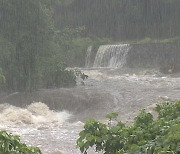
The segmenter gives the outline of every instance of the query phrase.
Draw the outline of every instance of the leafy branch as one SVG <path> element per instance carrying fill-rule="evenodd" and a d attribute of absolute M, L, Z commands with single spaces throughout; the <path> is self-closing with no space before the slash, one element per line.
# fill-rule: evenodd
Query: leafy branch
<path fill-rule="evenodd" d="M 91 147 L 95 147 L 95 152 L 101 152 L 105 154 L 122 154 L 126 153 L 130 154 L 135 153 L 155 154 L 164 153 L 176 154 L 180 153 L 180 101 L 174 102 L 166 102 L 162 104 L 156 106 L 155 110 L 158 112 L 159 116 L 157 120 L 154 120 L 152 115 L 144 111 L 146 110 L 141 110 L 138 116 L 134 118 L 134 122 L 131 126 L 127 126 L 120 121 L 117 121 L 118 113 L 109 114 L 105 117 L 109 119 L 109 123 L 107 125 L 93 119 L 87 121 L 84 126 L 84 130 L 80 132 L 79 137 L 77 141 L 77 146 L 83 154 L 87 154 L 88 149 Z M 116 120 L 116 124 L 112 124 L 112 120 Z"/>

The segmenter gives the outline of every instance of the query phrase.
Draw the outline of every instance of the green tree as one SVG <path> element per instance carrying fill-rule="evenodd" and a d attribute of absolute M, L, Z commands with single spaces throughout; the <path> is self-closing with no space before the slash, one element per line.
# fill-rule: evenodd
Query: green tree
<path fill-rule="evenodd" d="M 5 131 L 0 131 L 0 154 L 41 154 L 41 152 L 39 148 L 35 147 L 30 147 L 20 141 L 20 137 L 16 135 L 14 135 Z"/>
<path fill-rule="evenodd" d="M 71 3 L 60 4 L 56 9 L 56 15 L 55 13 L 56 20 L 56 24 L 59 29 L 72 25 L 75 27 L 84 26 L 86 27 L 86 35 L 89 36 L 106 37 L 111 38 L 117 41 L 122 41 L 131 40 L 142 39 L 147 37 L 160 39 L 165 38 L 169 38 L 176 37 L 180 35 L 180 30 L 179 26 L 180 22 L 180 11 L 179 9 L 180 5 L 180 1 L 176 0 L 110 0 L 100 0 L 96 1 L 90 0 L 72 0 Z"/>
<path fill-rule="evenodd" d="M 59 58 L 57 63 L 62 63 L 63 59 L 60 53 L 58 52 L 60 47 L 56 40 L 56 36 L 57 32 L 54 26 L 53 13 L 53 9 L 55 5 L 59 0 L 54 1 L 48 0 L 42 1 L 44 0 L 19 0 L 15 1 L 11 0 L 3 1 L 5 0 L 0 0 L 0 56 L 0 65 L 3 69 L 6 80 L 6 89 L 14 91 L 31 91 L 40 87 L 44 86 L 42 81 L 43 75 L 46 76 L 45 71 L 45 67 L 47 63 L 52 64 L 51 62 L 54 56 Z M 64 67 L 64 71 L 59 71 L 58 77 L 60 81 L 62 75 L 63 77 L 63 73 L 68 76 L 65 82 L 67 85 L 68 80 L 74 80 L 72 73 L 67 74 Z M 64 84 L 63 80 L 59 85 Z M 56 66 L 56 62 L 52 63 Z M 55 73 L 56 69 L 53 70 Z M 55 66 L 52 67 L 55 68 Z"/>
<path fill-rule="evenodd" d="M 6 75 L 8 76 L 7 81 L 14 90 L 29 90 L 33 89 L 37 85 L 38 79 L 38 71 L 39 67 L 38 62 L 39 64 L 38 58 L 45 50 L 51 37 L 50 32 L 50 25 L 48 22 L 48 17 L 45 13 L 45 11 L 42 6 L 40 2 L 35 0 L 30 1 L 26 0 L 21 0 L 15 1 L 9 0 L 5 1 L 1 0 L 0 3 L 0 14 L 1 16 L 0 21 L 1 37 L 7 41 L 6 48 L 10 48 L 8 44 L 12 44 L 14 50 L 9 50 L 8 52 L 6 61 L 10 61 L 14 68 L 13 69 L 9 68 L 2 68 L 8 72 Z M 4 65 L 1 67 L 5 67 Z M 3 52 L 5 51 L 0 51 Z"/>
<path fill-rule="evenodd" d="M 127 126 L 121 122 L 116 120 L 118 114 L 114 113 L 107 115 L 109 122 L 107 125 L 93 119 L 87 121 L 84 126 L 84 130 L 80 131 L 79 137 L 77 141 L 77 146 L 80 148 L 81 152 L 86 154 L 88 149 L 91 147 L 95 147 L 95 152 L 101 152 L 105 154 L 121 154 L 128 153 L 126 154 L 141 153 L 149 154 L 156 153 L 154 154 L 165 153 L 170 153 L 172 154 L 180 152 L 180 118 L 179 120 L 180 114 L 180 101 L 174 102 L 166 102 L 157 106 L 155 110 L 158 112 L 159 116 L 157 120 L 153 120 L 152 114 L 146 112 L 143 109 L 140 113 L 135 119 L 134 124 Z"/>

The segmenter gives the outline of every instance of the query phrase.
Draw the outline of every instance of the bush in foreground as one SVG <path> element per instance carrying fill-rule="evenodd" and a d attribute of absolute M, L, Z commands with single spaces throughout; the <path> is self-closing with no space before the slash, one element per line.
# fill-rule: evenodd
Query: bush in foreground
<path fill-rule="evenodd" d="M 0 154 L 42 154 L 39 148 L 35 147 L 29 147 L 25 144 L 20 142 L 20 137 L 16 135 L 12 135 L 12 134 L 5 131 L 0 131 Z"/>
<path fill-rule="evenodd" d="M 157 120 L 154 120 L 152 115 L 144 111 L 146 110 L 141 110 L 140 114 L 134 119 L 134 123 L 130 126 L 127 126 L 121 122 L 116 120 L 118 114 L 114 113 L 107 115 L 109 122 L 107 125 L 93 119 L 87 121 L 84 126 L 84 130 L 80 132 L 79 137 L 77 141 L 77 145 L 82 153 L 86 154 L 88 149 L 91 147 L 95 147 L 95 152 L 101 152 L 105 154 L 122 154 L 126 153 L 131 154 L 144 154 L 142 153 L 149 154 L 180 154 L 180 100 L 175 102 L 166 102 L 162 104 L 157 105 L 155 109 L 159 115 Z M 118 123 L 112 124 L 112 120 L 114 120 Z"/>

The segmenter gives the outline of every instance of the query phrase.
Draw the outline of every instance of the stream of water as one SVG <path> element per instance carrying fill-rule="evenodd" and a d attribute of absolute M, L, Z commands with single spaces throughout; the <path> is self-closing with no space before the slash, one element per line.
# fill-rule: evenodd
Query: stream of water
<path fill-rule="evenodd" d="M 5 129 L 20 135 L 23 141 L 29 145 L 37 146 L 41 148 L 44 154 L 76 154 L 80 153 L 76 146 L 76 140 L 77 140 L 79 131 L 82 130 L 84 121 L 91 117 L 101 120 L 105 122 L 105 115 L 111 112 L 119 112 L 119 119 L 126 123 L 130 123 L 138 112 L 139 109 L 145 108 L 152 113 L 152 106 L 156 103 L 163 100 L 173 99 L 172 100 L 180 98 L 180 78 L 176 78 L 161 76 L 154 72 L 148 75 L 143 75 L 148 73 L 141 72 L 138 74 L 126 74 L 117 69 L 82 69 L 83 72 L 89 76 L 84 85 L 79 84 L 77 87 L 68 89 L 68 92 L 74 96 L 70 99 L 68 95 L 63 99 L 69 99 L 70 105 L 64 110 L 51 110 L 46 104 L 39 102 L 35 102 L 25 107 L 17 107 L 6 104 L 1 104 L 0 107 L 1 112 L 0 117 L 0 130 Z M 67 89 L 62 89 L 56 93 L 51 93 L 52 97 L 59 95 Z M 77 101 L 76 107 L 72 106 L 72 103 Z M 61 106 L 60 101 L 58 106 Z M 88 153 L 93 153 L 93 150 Z"/>
<path fill-rule="evenodd" d="M 155 104 L 163 101 L 179 99 L 180 97 L 180 77 L 165 76 L 155 69 L 140 69 L 137 64 L 143 65 L 148 63 L 147 58 L 151 54 L 151 59 L 148 64 L 152 65 L 152 62 L 156 64 L 152 66 L 158 66 L 160 59 L 164 57 L 159 55 L 159 56 L 153 52 L 147 51 L 143 48 L 142 53 L 139 53 L 139 46 L 133 47 L 127 44 L 121 44 L 119 45 L 108 45 L 100 46 L 95 58 L 94 63 L 91 62 L 91 58 L 92 46 L 88 48 L 86 60 L 86 67 L 93 66 L 93 68 L 82 68 L 81 71 L 89 76 L 82 85 L 82 79 L 77 79 L 78 86 L 71 88 L 49 89 L 42 89 L 32 93 L 14 93 L 7 96 L 1 100 L 0 111 L 0 130 L 5 129 L 15 134 L 19 134 L 22 140 L 29 145 L 38 146 L 44 154 L 79 154 L 80 152 L 76 147 L 76 142 L 79 132 L 83 129 L 83 125 L 86 120 L 90 118 L 94 118 L 103 122 L 107 122 L 105 118 L 106 115 L 112 112 L 117 112 L 120 120 L 127 124 L 131 123 L 140 109 L 144 108 L 155 116 L 157 116 L 153 109 Z M 134 62 L 132 66 L 137 66 L 132 69 L 123 67 L 131 63 L 133 60 Z M 133 58 L 135 50 L 137 52 L 135 57 L 136 59 Z M 93 154 L 92 148 L 88 153 Z M 127 58 L 131 57 L 127 64 Z"/>

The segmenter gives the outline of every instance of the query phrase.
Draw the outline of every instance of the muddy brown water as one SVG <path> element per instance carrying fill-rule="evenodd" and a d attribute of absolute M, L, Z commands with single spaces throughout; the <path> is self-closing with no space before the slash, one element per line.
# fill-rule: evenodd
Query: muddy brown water
<path fill-rule="evenodd" d="M 17 134 L 21 135 L 22 140 L 28 144 L 40 147 L 45 154 L 56 154 L 60 153 L 69 154 L 76 154 L 80 153 L 76 146 L 76 139 L 77 141 L 79 131 L 83 129 L 83 123 L 90 118 L 94 118 L 99 120 L 106 121 L 105 117 L 107 113 L 116 112 L 119 114 L 119 119 L 128 124 L 132 122 L 133 119 L 137 114 L 140 109 L 145 108 L 151 112 L 155 104 L 163 101 L 164 100 L 174 100 L 180 98 L 180 78 L 177 76 L 173 78 L 152 71 L 144 72 L 134 72 L 130 74 L 116 69 L 83 69 L 82 71 L 90 77 L 85 81 L 85 85 L 81 85 L 81 80 L 79 79 L 77 87 L 68 89 L 64 88 L 58 89 L 44 89 L 31 93 L 15 93 L 1 97 L 0 113 L 0 129 L 5 129 Z M 95 152 L 89 151 L 90 154 Z"/>

